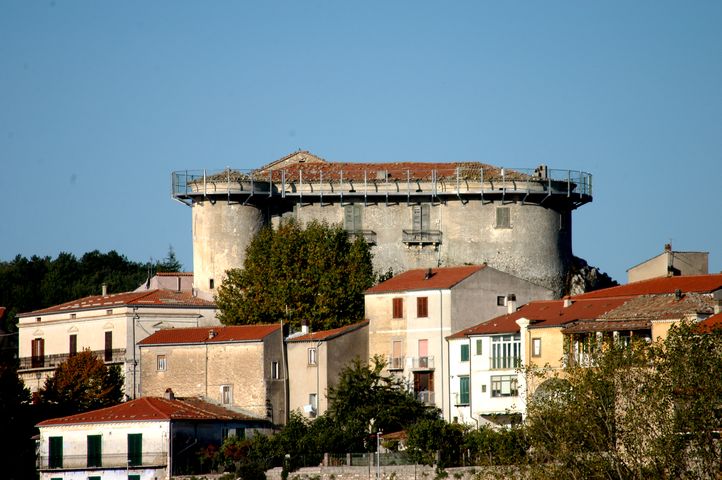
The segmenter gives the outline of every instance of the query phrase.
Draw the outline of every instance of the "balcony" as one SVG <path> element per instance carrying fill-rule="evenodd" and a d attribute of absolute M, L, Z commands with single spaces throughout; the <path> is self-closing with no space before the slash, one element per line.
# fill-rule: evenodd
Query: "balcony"
<path fill-rule="evenodd" d="M 387 370 L 403 370 L 405 365 L 405 357 L 402 356 L 396 357 L 391 356 L 387 358 Z"/>
<path fill-rule="evenodd" d="M 433 405 L 435 404 L 434 397 L 434 391 L 419 391 L 414 393 L 417 399 L 421 402 L 426 405 Z"/>
<path fill-rule="evenodd" d="M 517 356 L 492 356 L 490 360 L 491 369 L 497 370 L 508 369 L 515 369 L 521 367 L 521 358 Z"/>
<path fill-rule="evenodd" d="M 372 245 L 376 245 L 377 241 L 377 235 L 375 231 L 369 230 L 346 230 L 350 240 L 352 241 L 359 237 L 363 238 L 367 244 Z"/>
<path fill-rule="evenodd" d="M 69 353 L 59 354 L 46 355 L 42 357 L 21 357 L 19 360 L 18 372 L 29 370 L 54 370 L 60 364 L 64 362 L 70 357 Z M 123 363 L 125 360 L 126 349 L 113 349 L 111 352 L 110 360 L 104 363 Z M 92 351 L 99 359 L 105 359 L 105 350 Z"/>
<path fill-rule="evenodd" d="M 421 356 L 419 357 L 412 357 L 412 370 L 434 370 L 434 356 Z"/>
<path fill-rule="evenodd" d="M 404 229 L 402 232 L 402 242 L 408 245 L 437 245 L 441 243 L 442 237 L 442 232 L 438 230 L 408 230 Z"/>
<path fill-rule="evenodd" d="M 129 467 L 129 459 L 126 453 L 120 454 L 103 454 L 99 465 L 93 461 L 96 466 L 88 466 L 88 458 L 86 454 L 76 455 L 63 455 L 61 459 L 56 457 L 44 456 L 40 456 L 38 468 L 41 471 L 85 470 L 94 470 L 98 468 L 108 469 L 111 468 L 121 468 L 124 470 Z M 130 466 L 131 470 L 136 468 L 163 467 L 167 466 L 167 452 L 143 452 L 140 463 L 136 463 Z"/>

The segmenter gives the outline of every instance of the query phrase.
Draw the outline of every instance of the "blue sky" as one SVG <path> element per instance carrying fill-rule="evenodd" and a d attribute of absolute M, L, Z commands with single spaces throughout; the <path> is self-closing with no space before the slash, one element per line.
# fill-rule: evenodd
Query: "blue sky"
<path fill-rule="evenodd" d="M 334 2 L 22 1 L 1 0 L 0 5 L 0 200 L 0 261 L 15 257 L 113 249 L 138 262 L 165 257 L 171 244 L 187 270 L 192 268 L 191 209 L 170 198 L 170 175 L 174 169 L 254 168 L 301 148 L 333 161 L 482 161 L 500 166 L 532 168 L 543 162 L 553 168 L 583 170 L 594 174 L 594 201 L 574 212 L 574 253 L 624 282 L 627 268 L 659 253 L 670 240 L 676 250 L 710 251 L 710 272 L 722 271 L 722 188 L 722 2 L 717 1 L 379 2 Z"/>

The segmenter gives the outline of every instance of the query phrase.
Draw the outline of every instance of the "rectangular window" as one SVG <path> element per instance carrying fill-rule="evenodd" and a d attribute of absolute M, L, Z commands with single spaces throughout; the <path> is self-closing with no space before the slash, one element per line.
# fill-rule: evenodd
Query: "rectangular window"
<path fill-rule="evenodd" d="M 49 437 L 49 468 L 53 469 L 56 468 L 63 468 L 63 437 Z"/>
<path fill-rule="evenodd" d="M 428 317 L 428 297 L 417 297 L 417 318 L 424 318 Z"/>
<path fill-rule="evenodd" d="M 540 357 L 541 355 L 541 338 L 533 338 L 532 341 L 532 356 L 535 357 Z"/>
<path fill-rule="evenodd" d="M 468 405 L 470 402 L 470 393 L 469 395 L 470 390 L 469 385 L 470 387 L 470 378 L 467 374 L 459 377 L 459 405 Z"/>
<path fill-rule="evenodd" d="M 69 335 L 69 356 L 73 356 L 77 354 L 77 334 L 73 334 Z"/>
<path fill-rule="evenodd" d="M 232 404 L 232 389 L 231 385 L 222 385 L 221 388 L 221 403 L 225 405 L 229 405 Z"/>
<path fill-rule="evenodd" d="M 272 379 L 280 379 L 280 377 L 279 362 L 275 361 L 271 363 L 271 375 Z"/>
<path fill-rule="evenodd" d="M 466 362 L 469 361 L 469 345 L 467 344 L 462 344 L 460 350 L 460 358 L 462 362 Z"/>
<path fill-rule="evenodd" d="M 412 208 L 412 230 L 415 232 L 421 232 L 429 229 L 430 225 L 430 205 L 426 204 L 420 205 L 414 205 Z"/>
<path fill-rule="evenodd" d="M 127 434 L 127 446 L 128 456 L 127 460 L 129 466 L 142 466 L 142 434 L 139 433 L 135 434 Z"/>
<path fill-rule="evenodd" d="M 389 364 L 389 369 L 403 369 L 403 364 L 404 360 L 403 357 L 402 342 L 398 340 L 392 340 L 392 355 Z"/>
<path fill-rule="evenodd" d="M 164 355 L 157 355 L 156 362 L 157 371 L 166 371 L 166 366 L 167 368 L 166 361 L 166 356 Z"/>
<path fill-rule="evenodd" d="M 492 337 L 492 369 L 508 369 L 520 367 L 521 355 L 521 348 L 520 335 L 510 335 L 496 336 Z"/>
<path fill-rule="evenodd" d="M 475 343 L 476 347 L 475 352 L 476 355 L 482 355 L 483 351 L 483 346 L 482 339 L 476 339 Z"/>
<path fill-rule="evenodd" d="M 87 435 L 87 467 L 102 467 L 101 435 Z"/>
<path fill-rule="evenodd" d="M 128 480 L 141 480 L 141 475 L 139 474 L 129 474 L 128 476 Z"/>
<path fill-rule="evenodd" d="M 504 296 L 497 296 L 497 306 L 506 306 L 506 297 Z"/>
<path fill-rule="evenodd" d="M 348 232 L 357 232 L 363 230 L 362 221 L 362 205 L 358 204 L 353 204 L 349 205 L 344 205 L 344 229 Z"/>
<path fill-rule="evenodd" d="M 113 338 L 112 331 L 105 331 L 105 339 L 104 360 L 109 363 L 113 358 Z"/>
<path fill-rule="evenodd" d="M 214 283 L 214 279 L 210 278 L 212 279 L 209 279 L 209 289 L 213 290 L 215 285 Z"/>
<path fill-rule="evenodd" d="M 510 215 L 510 207 L 496 207 L 496 228 L 511 228 Z"/>
<path fill-rule="evenodd" d="M 516 375 L 506 375 L 502 376 L 491 376 L 491 397 L 505 397 L 518 396 L 517 379 Z"/>
<path fill-rule="evenodd" d="M 44 338 L 38 338 L 31 341 L 31 356 L 32 354 L 31 363 L 32 368 L 39 368 L 44 367 Z"/>
<path fill-rule="evenodd" d="M 418 357 L 419 355 L 418 364 L 418 368 L 429 368 L 428 345 L 428 339 L 418 339 Z"/>
<path fill-rule="evenodd" d="M 71 313 L 70 315 L 70 319 L 76 319 L 76 313 Z"/>
<path fill-rule="evenodd" d="M 111 309 L 107 309 L 106 311 L 106 315 L 110 316 L 111 314 L 112 316 L 113 310 Z"/>
<path fill-rule="evenodd" d="M 102 480 L 102 477 L 100 476 L 89 476 L 88 475 L 87 480 Z"/>
<path fill-rule="evenodd" d="M 317 357 L 316 359 L 317 353 L 317 349 L 315 348 L 308 348 L 308 365 L 317 365 Z"/>
<path fill-rule="evenodd" d="M 316 410 L 318 410 L 317 398 L 317 394 L 315 393 L 310 393 L 309 396 L 309 404 Z"/>
<path fill-rule="evenodd" d="M 393 308 L 393 318 L 397 319 L 399 318 L 403 318 L 403 298 L 395 298 L 392 300 Z"/>

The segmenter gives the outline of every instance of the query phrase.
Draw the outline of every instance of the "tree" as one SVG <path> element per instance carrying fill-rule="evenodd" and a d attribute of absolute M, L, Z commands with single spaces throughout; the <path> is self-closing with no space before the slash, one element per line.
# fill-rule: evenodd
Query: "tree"
<path fill-rule="evenodd" d="M 35 474 L 34 462 L 35 458 L 35 446 L 32 437 L 35 432 L 34 426 L 35 420 L 30 409 L 30 394 L 28 390 L 18 378 L 15 366 L 8 363 L 0 363 L 0 417 L 0 432 L 5 432 L 0 438 L 0 465 L 3 465 L 3 478 L 14 479 L 33 478 Z"/>
<path fill-rule="evenodd" d="M 375 449 L 375 443 L 367 441 L 369 435 L 381 431 L 387 433 L 403 430 L 417 421 L 425 418 L 430 419 L 439 417 L 438 410 L 427 407 L 415 398 L 400 377 L 383 375 L 382 373 L 386 365 L 381 357 L 375 355 L 368 364 L 357 359 L 353 361 L 341 371 L 337 385 L 330 388 L 328 393 L 329 407 L 326 413 L 335 427 L 336 437 L 333 445 L 327 445 L 328 451 L 339 452 L 349 452 Z"/>
<path fill-rule="evenodd" d="M 182 265 L 176 256 L 174 249 L 170 244 L 167 256 L 161 261 L 156 262 L 155 267 L 157 272 L 180 272 L 182 268 Z"/>
<path fill-rule="evenodd" d="M 44 385 L 39 391 L 39 398 L 42 403 L 54 410 L 56 415 L 68 415 L 110 406 L 120 403 L 123 397 L 123 378 L 118 365 L 107 367 L 102 360 L 89 350 L 84 350 L 58 365 L 52 377 L 47 378 Z"/>
<path fill-rule="evenodd" d="M 302 320 L 308 320 L 313 330 L 323 330 L 350 324 L 363 318 L 363 292 L 373 284 L 373 272 L 369 247 L 361 237 L 351 242 L 346 231 L 340 226 L 330 226 L 324 223 L 312 222 L 303 228 L 294 220 L 282 224 L 277 230 L 267 227 L 258 232 L 247 249 L 243 269 L 231 269 L 226 272 L 226 278 L 218 289 L 216 300 L 220 313 L 219 317 L 224 324 L 243 324 L 272 323 L 284 318 L 293 326 L 299 326 Z"/>

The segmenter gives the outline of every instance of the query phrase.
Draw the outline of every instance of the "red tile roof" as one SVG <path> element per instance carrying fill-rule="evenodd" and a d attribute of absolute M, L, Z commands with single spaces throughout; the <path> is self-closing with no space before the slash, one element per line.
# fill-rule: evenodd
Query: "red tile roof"
<path fill-rule="evenodd" d="M 181 328 L 161 329 L 138 343 L 140 345 L 181 344 L 198 344 L 215 343 L 260 341 L 268 335 L 280 329 L 280 324 L 273 324 L 269 325 L 251 325 Z M 216 335 L 211 335 L 212 331 Z"/>
<path fill-rule="evenodd" d="M 188 276 L 192 277 L 194 275 L 193 272 L 159 272 L 155 273 L 156 276 L 165 277 L 163 276 L 173 277 L 184 276 Z"/>
<path fill-rule="evenodd" d="M 104 309 L 110 307 L 133 306 L 162 306 L 181 307 L 185 306 L 215 308 L 214 303 L 195 296 L 190 292 L 180 292 L 172 290 L 149 290 L 138 292 L 127 292 L 114 294 L 90 296 L 35 311 L 19 314 L 18 317 L 25 317 L 56 313 L 77 311 L 81 310 Z"/>
<path fill-rule="evenodd" d="M 448 289 L 453 287 L 473 274 L 485 268 L 486 264 L 482 265 L 436 268 L 428 269 L 416 269 L 407 271 L 399 274 L 391 278 L 368 289 L 365 293 L 370 294 L 375 294 L 396 292 L 426 290 Z M 430 278 L 426 278 L 430 269 L 432 273 Z"/>
<path fill-rule="evenodd" d="M 368 325 L 370 321 L 366 320 L 357 323 L 329 330 L 314 332 L 299 336 L 290 338 L 287 339 L 287 342 L 299 342 L 322 341 L 327 341 L 357 330 Z"/>
<path fill-rule="evenodd" d="M 109 407 L 70 416 L 50 419 L 41 422 L 36 426 L 67 425 L 131 421 L 135 422 L 142 421 L 189 420 L 260 420 L 198 399 L 179 399 L 171 400 L 159 397 L 141 397 L 141 398 Z"/>
<path fill-rule="evenodd" d="M 632 296 L 662 294 L 671 294 L 679 289 L 684 293 L 688 292 L 705 293 L 713 292 L 722 288 L 722 274 L 709 274 L 707 275 L 697 275 L 664 277 L 660 277 L 594 291 L 575 296 L 576 299 L 607 298 L 622 296 Z"/>
<path fill-rule="evenodd" d="M 718 313 L 709 317 L 701 322 L 697 326 L 699 331 L 703 333 L 708 333 L 713 330 L 722 328 L 722 313 Z"/>

